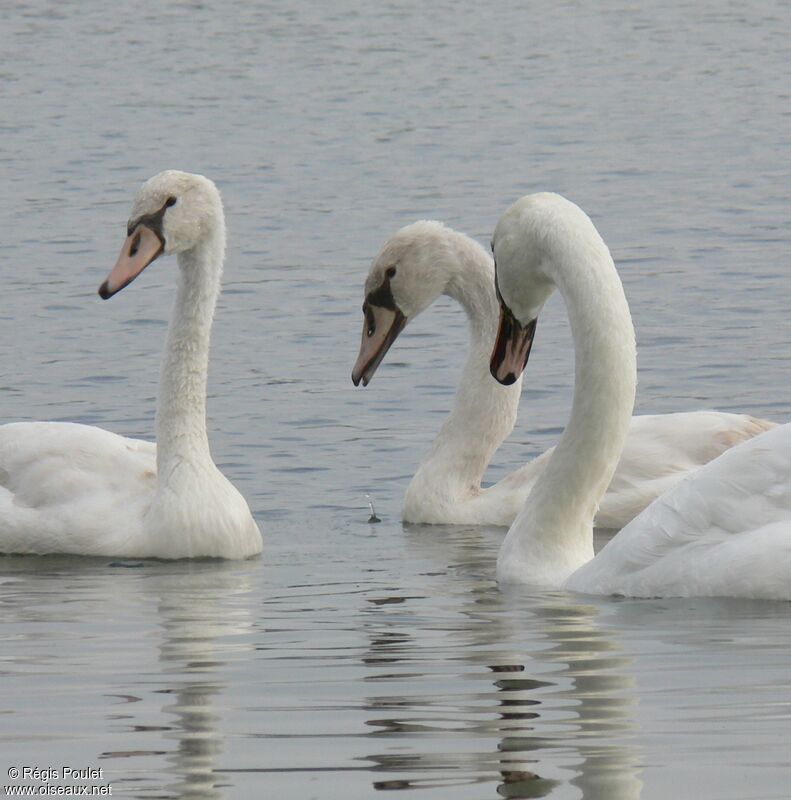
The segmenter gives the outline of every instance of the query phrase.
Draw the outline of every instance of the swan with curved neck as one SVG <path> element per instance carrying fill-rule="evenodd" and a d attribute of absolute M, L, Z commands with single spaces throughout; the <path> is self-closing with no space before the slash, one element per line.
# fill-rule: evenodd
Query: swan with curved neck
<path fill-rule="evenodd" d="M 261 534 L 244 499 L 216 466 L 211 457 L 206 428 L 206 388 L 210 331 L 220 287 L 225 248 L 225 223 L 220 195 L 213 183 L 203 176 L 168 170 L 146 181 L 136 198 L 118 261 L 98 291 L 105 300 L 125 287 L 162 254 L 178 254 L 178 285 L 161 368 L 156 418 L 157 444 L 125 438 L 95 427 L 69 423 L 14 423 L 0 427 L 0 553 L 43 553 L 170 558 L 199 557 L 244 558 L 261 552 Z"/>
<path fill-rule="evenodd" d="M 521 389 L 521 377 L 508 387 L 490 380 L 489 360 L 497 329 L 499 306 L 495 290 L 493 259 L 476 241 L 435 221 L 418 221 L 399 230 L 386 241 L 372 264 L 365 283 L 364 324 L 360 353 L 352 374 L 354 383 L 368 385 L 381 361 L 404 327 L 442 295 L 450 296 L 464 308 L 470 325 L 470 349 L 460 380 L 454 406 L 406 490 L 403 515 L 406 522 L 433 523 L 511 525 L 551 455 L 551 449 L 490 487 L 481 488 L 482 477 L 497 449 L 514 428 Z M 764 430 L 772 424 L 743 415 L 703 411 L 632 417 L 625 450 L 595 519 L 600 527 L 620 528 L 678 480 L 735 444 Z"/>
<path fill-rule="evenodd" d="M 504 540 L 497 561 L 497 580 L 599 594 L 614 593 L 636 596 L 720 596 L 791 599 L 791 425 L 778 426 L 730 450 L 669 491 L 624 528 L 593 558 L 593 522 L 597 507 L 614 472 L 629 429 L 636 384 L 635 340 L 628 304 L 608 250 L 589 218 L 574 204 L 555 194 L 537 194 L 523 198 L 506 211 L 496 227 L 493 243 L 502 318 L 491 361 L 491 373 L 505 385 L 517 379 L 526 364 L 538 314 L 550 294 L 558 288 L 567 307 L 575 347 L 575 382 L 571 416 L 558 446 Z"/>

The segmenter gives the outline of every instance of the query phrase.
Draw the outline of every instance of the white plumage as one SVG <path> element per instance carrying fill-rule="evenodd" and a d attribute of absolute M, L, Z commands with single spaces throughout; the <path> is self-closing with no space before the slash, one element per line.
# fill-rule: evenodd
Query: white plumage
<path fill-rule="evenodd" d="M 791 599 L 791 424 L 784 424 L 730 450 L 663 495 L 611 540 L 592 561 L 580 568 L 566 583 L 568 588 L 585 593 L 639 596 L 726 596 L 762 599 Z"/>
<path fill-rule="evenodd" d="M 372 264 L 365 285 L 367 312 L 361 352 L 353 378 L 368 382 L 391 342 L 382 338 L 378 349 L 369 347 L 369 314 L 379 328 L 391 321 L 380 304 L 389 302 L 383 287 L 389 287 L 393 302 L 408 323 L 443 294 L 455 299 L 465 310 L 470 324 L 470 350 L 459 384 L 454 407 L 406 490 L 403 520 L 417 523 L 486 524 L 507 526 L 512 523 L 551 456 L 551 449 L 490 487 L 481 488 L 482 476 L 499 446 L 511 432 L 516 422 L 522 377 L 509 387 L 494 382 L 489 372 L 489 359 L 495 338 L 499 309 L 495 292 L 493 259 L 476 241 L 435 221 L 422 221 L 403 227 L 387 240 Z M 599 527 L 620 528 L 686 475 L 738 443 L 772 427 L 772 423 L 747 416 L 713 411 L 697 411 L 672 414 L 635 416 L 615 474 L 597 512 L 596 523 Z"/>
<path fill-rule="evenodd" d="M 178 288 L 162 364 L 157 411 L 157 444 L 124 437 L 87 425 L 47 422 L 12 423 L 0 427 L 0 552 L 40 554 L 52 553 L 163 558 L 204 557 L 242 558 L 261 552 L 261 534 L 243 497 L 218 469 L 211 458 L 206 431 L 205 407 L 209 336 L 220 283 L 225 246 L 225 229 L 221 198 L 213 183 L 202 176 L 167 170 L 145 182 L 137 197 L 129 224 L 129 233 L 116 265 L 99 291 L 106 298 L 123 288 L 162 253 L 178 253 Z"/>
<path fill-rule="evenodd" d="M 533 320 L 549 294 L 557 286 L 566 301 L 575 347 L 575 388 L 571 418 L 551 460 L 507 534 L 498 558 L 498 580 L 569 589 L 585 593 L 639 596 L 721 596 L 791 600 L 791 424 L 775 427 L 729 450 L 664 493 L 593 557 L 592 517 L 614 470 L 629 428 L 636 372 L 633 331 L 628 306 L 609 252 L 585 213 L 558 195 L 542 194 L 525 197 L 509 209 L 498 223 L 494 243 L 498 280 L 504 305 L 522 326 Z M 492 368 L 496 375 L 501 360 L 493 355 Z"/>

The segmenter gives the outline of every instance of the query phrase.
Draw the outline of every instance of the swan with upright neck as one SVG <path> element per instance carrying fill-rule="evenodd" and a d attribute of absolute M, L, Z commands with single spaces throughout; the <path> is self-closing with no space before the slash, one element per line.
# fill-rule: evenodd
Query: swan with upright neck
<path fill-rule="evenodd" d="M 497 329 L 499 307 L 495 289 L 493 260 L 483 247 L 471 238 L 436 221 L 418 221 L 399 230 L 385 242 L 371 266 L 365 283 L 364 324 L 360 353 L 352 374 L 353 383 L 367 385 L 387 352 L 404 327 L 442 295 L 450 296 L 465 309 L 470 325 L 470 349 L 457 389 L 455 405 L 406 489 L 403 516 L 406 522 L 430 523 L 511 525 L 552 454 L 551 449 L 488 488 L 481 488 L 484 473 L 499 446 L 511 432 L 516 422 L 522 377 L 507 387 L 490 380 L 489 360 Z M 620 528 L 679 480 L 730 447 L 765 430 L 771 423 L 744 415 L 707 411 L 633 416 L 625 448 L 595 520 L 600 527 Z"/>
<path fill-rule="evenodd" d="M 555 194 L 525 196 L 505 212 L 495 231 L 493 245 L 502 317 L 491 361 L 491 373 L 505 385 L 516 382 L 527 362 L 539 312 L 555 288 L 561 293 L 567 308 L 575 349 L 575 382 L 571 416 L 559 444 L 504 540 L 497 561 L 497 580 L 596 594 L 620 594 L 632 596 L 724 596 L 750 598 L 791 599 L 791 425 L 778 426 L 726 452 L 663 495 L 621 531 L 594 557 L 593 522 L 628 435 L 636 384 L 635 337 L 627 301 L 610 253 L 589 218 L 574 204 Z"/>
<path fill-rule="evenodd" d="M 225 248 L 225 226 L 221 198 L 214 184 L 203 176 L 168 170 L 149 179 L 137 194 L 118 261 L 98 291 L 105 300 L 128 285 L 161 254 L 177 254 L 178 285 L 161 368 L 156 418 L 157 444 L 126 438 L 95 427 L 72 423 L 24 422 L 0 426 L 0 553 L 59 554 L 173 558 L 201 557 L 244 558 L 262 551 L 261 533 L 243 497 L 216 466 L 211 457 L 206 428 L 206 388 L 210 332 L 221 280 Z"/>

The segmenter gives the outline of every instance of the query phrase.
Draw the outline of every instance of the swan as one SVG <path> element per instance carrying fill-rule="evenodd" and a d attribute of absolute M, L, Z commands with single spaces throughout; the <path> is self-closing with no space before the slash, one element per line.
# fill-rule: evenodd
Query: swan
<path fill-rule="evenodd" d="M 105 300 L 124 288 L 161 254 L 177 254 L 179 270 L 177 291 L 161 368 L 156 420 L 157 444 L 124 437 L 96 427 L 73 423 L 21 422 L 0 426 L 0 553 L 176 558 L 197 557 L 246 558 L 262 551 L 262 536 L 243 497 L 219 470 L 211 458 L 206 429 L 206 385 L 210 331 L 220 285 L 225 246 L 225 227 L 221 197 L 213 182 L 203 176 L 167 170 L 145 181 L 136 198 L 118 261 L 98 291 Z"/>
<path fill-rule="evenodd" d="M 724 596 L 744 598 L 791 599 L 791 425 L 777 426 L 721 455 L 667 492 L 624 528 L 594 558 L 593 521 L 628 435 L 636 385 L 636 353 L 634 331 L 623 288 L 607 248 L 589 218 L 573 203 L 553 193 L 524 196 L 506 211 L 496 227 L 493 244 L 501 306 L 500 326 L 491 361 L 492 375 L 507 384 L 515 381 L 527 362 L 539 311 L 556 287 L 565 299 L 575 347 L 575 384 L 571 416 L 559 444 L 505 538 L 497 559 L 497 578 L 502 583 L 518 582 L 585 593 L 636 596 Z"/>
<path fill-rule="evenodd" d="M 552 454 L 551 449 L 488 488 L 481 488 L 482 477 L 497 448 L 512 431 L 516 419 L 521 388 L 521 376 L 509 386 L 498 385 L 489 375 L 489 358 L 496 334 L 499 311 L 492 258 L 478 242 L 436 221 L 419 221 L 400 229 L 385 242 L 371 266 L 365 283 L 364 324 L 360 353 L 352 373 L 353 383 L 367 385 L 387 352 L 405 325 L 445 294 L 463 306 L 469 319 L 471 343 L 453 409 L 407 487 L 402 519 L 413 523 L 511 525 Z M 618 467 L 595 518 L 599 527 L 621 528 L 651 502 L 692 471 L 721 454 L 726 449 L 774 425 L 749 416 L 708 411 L 634 416 Z"/>

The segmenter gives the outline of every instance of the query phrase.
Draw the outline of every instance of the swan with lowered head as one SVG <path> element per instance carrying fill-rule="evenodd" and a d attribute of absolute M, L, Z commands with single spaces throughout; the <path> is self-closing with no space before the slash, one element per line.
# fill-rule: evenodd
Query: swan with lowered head
<path fill-rule="evenodd" d="M 156 420 L 157 444 L 116 435 L 100 428 L 73 423 L 23 422 L 0 426 L 0 553 L 54 554 L 173 558 L 198 557 L 244 558 L 261 552 L 262 536 L 243 497 L 214 464 L 210 454 L 206 428 L 206 386 L 210 332 L 220 286 L 225 247 L 225 226 L 221 198 L 214 184 L 203 176 L 168 170 L 146 181 L 137 195 L 128 226 L 128 234 L 116 264 L 98 291 L 104 300 L 121 290 L 161 254 L 177 254 L 179 271 L 177 292 L 162 362 Z"/>
<path fill-rule="evenodd" d="M 589 218 L 576 205 L 555 194 L 537 194 L 523 198 L 506 211 L 496 227 L 493 244 L 502 312 L 500 326 L 491 361 L 492 375 L 505 384 L 515 381 L 527 362 L 538 313 L 556 287 L 566 302 L 575 348 L 575 384 L 571 417 L 553 455 L 505 538 L 497 562 L 498 580 L 598 594 L 614 593 L 635 596 L 721 596 L 791 600 L 791 425 L 778 426 L 730 450 L 671 489 L 622 530 L 594 558 L 593 521 L 628 435 L 636 384 L 636 348 L 630 313 L 621 283 L 608 250 Z"/>
<path fill-rule="evenodd" d="M 386 241 L 372 264 L 365 283 L 364 324 L 360 353 L 352 374 L 353 383 L 367 385 L 388 350 L 406 324 L 443 295 L 450 296 L 465 309 L 470 325 L 470 350 L 457 390 L 455 405 L 406 490 L 403 515 L 406 522 L 429 523 L 510 525 L 525 502 L 532 487 L 551 456 L 551 449 L 490 487 L 481 488 L 482 477 L 494 454 L 515 425 L 521 388 L 521 376 L 511 386 L 501 386 L 490 379 L 489 360 L 497 329 L 498 310 L 492 258 L 481 245 L 465 235 L 434 221 L 419 221 L 400 229 Z M 617 469 L 597 513 L 596 522 L 599 527 L 620 528 L 684 476 L 721 454 L 724 450 L 767 429 L 772 424 L 749 416 L 709 411 L 639 416 L 632 417 L 625 447 Z"/>

